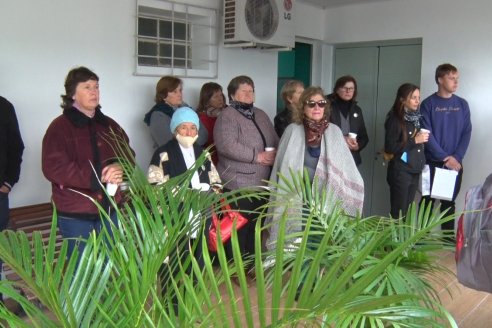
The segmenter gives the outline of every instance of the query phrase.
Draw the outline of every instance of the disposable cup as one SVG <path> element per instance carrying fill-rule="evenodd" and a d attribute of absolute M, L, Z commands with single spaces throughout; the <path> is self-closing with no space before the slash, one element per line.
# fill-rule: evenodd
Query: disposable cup
<path fill-rule="evenodd" d="M 349 138 L 356 139 L 357 135 L 357 133 L 353 133 L 351 132 L 349 133 L 348 134 Z"/>
<path fill-rule="evenodd" d="M 265 151 L 270 152 L 270 151 L 274 151 L 275 149 L 275 147 L 265 147 Z"/>
<path fill-rule="evenodd" d="M 113 196 L 115 195 L 118 188 L 118 184 L 108 183 L 106 185 L 107 192 L 109 196 Z"/>
<path fill-rule="evenodd" d="M 430 131 L 430 130 L 422 128 L 421 127 L 420 132 L 424 133 L 428 133 L 429 135 Z"/>

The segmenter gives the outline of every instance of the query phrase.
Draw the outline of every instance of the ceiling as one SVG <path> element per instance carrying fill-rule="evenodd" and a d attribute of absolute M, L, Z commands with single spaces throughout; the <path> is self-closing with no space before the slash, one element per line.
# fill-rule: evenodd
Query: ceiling
<path fill-rule="evenodd" d="M 388 1 L 392 1 L 390 0 L 297 0 L 300 2 L 307 3 L 323 8 L 337 7 L 349 5 L 354 4 L 368 3 L 375 2 Z"/>

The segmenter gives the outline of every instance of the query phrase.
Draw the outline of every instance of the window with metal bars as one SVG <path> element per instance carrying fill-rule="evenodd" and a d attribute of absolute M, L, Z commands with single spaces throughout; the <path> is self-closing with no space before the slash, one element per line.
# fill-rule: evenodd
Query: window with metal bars
<path fill-rule="evenodd" d="M 137 8 L 136 75 L 160 75 L 169 74 L 187 77 L 217 77 L 217 29 L 216 10 L 164 1 L 150 0 L 138 0 Z"/>

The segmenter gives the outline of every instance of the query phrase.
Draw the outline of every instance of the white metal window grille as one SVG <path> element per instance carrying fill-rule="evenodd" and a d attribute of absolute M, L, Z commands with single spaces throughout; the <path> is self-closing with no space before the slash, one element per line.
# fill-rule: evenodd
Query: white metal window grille
<path fill-rule="evenodd" d="M 217 11 L 212 9 L 158 0 L 137 0 L 136 64 L 136 74 L 156 76 L 169 75 L 188 77 L 217 77 L 218 44 Z"/>

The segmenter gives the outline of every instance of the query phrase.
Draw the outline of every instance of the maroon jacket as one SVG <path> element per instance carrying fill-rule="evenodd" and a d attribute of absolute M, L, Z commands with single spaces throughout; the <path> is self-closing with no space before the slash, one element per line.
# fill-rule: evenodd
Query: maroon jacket
<path fill-rule="evenodd" d="M 110 130 L 114 131 L 118 136 L 128 144 L 128 137 L 121 127 L 113 120 L 105 115 L 97 108 L 94 118 L 89 118 L 75 108 L 67 109 L 50 124 L 43 139 L 42 156 L 42 169 L 45 176 L 52 184 L 52 198 L 59 214 L 66 216 L 92 220 L 98 218 L 98 210 L 96 206 L 86 195 L 96 200 L 106 208 L 109 204 L 98 180 L 104 167 L 116 161 L 116 154 L 112 147 L 116 143 L 110 136 Z M 117 202 L 122 201 L 119 192 L 114 196 Z M 97 176 L 94 172 L 95 168 Z"/>

